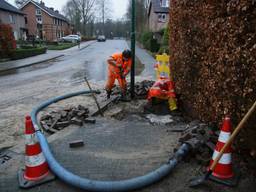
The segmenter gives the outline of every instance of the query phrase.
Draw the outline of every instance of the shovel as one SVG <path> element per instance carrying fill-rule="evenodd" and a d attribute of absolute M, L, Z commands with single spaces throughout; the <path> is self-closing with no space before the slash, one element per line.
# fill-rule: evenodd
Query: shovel
<path fill-rule="evenodd" d="M 222 156 L 227 147 L 229 146 L 239 132 L 243 127 L 245 123 L 256 108 L 256 100 L 255 102 L 243 118 L 233 132 L 230 137 L 221 150 L 220 153 L 219 153 L 209 169 L 209 170 L 205 175 L 195 178 L 191 180 L 190 181 L 190 187 L 196 187 L 201 184 L 205 181 L 208 180 L 209 176 L 211 175 L 215 168 L 218 162 Z"/>

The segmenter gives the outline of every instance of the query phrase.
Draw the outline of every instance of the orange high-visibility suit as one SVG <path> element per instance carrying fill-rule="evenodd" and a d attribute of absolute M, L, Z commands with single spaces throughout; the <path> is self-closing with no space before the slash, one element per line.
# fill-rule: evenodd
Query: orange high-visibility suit
<path fill-rule="evenodd" d="M 126 91 L 127 83 L 125 78 L 126 76 L 130 71 L 131 67 L 131 63 L 132 63 L 130 58 L 126 60 L 124 60 L 122 53 L 116 53 L 111 56 L 110 60 L 113 60 L 114 62 L 115 63 L 111 63 L 108 59 L 108 78 L 107 82 L 106 87 L 105 87 L 107 91 L 111 91 L 114 85 L 116 79 L 117 79 L 121 89 L 123 93 Z"/>

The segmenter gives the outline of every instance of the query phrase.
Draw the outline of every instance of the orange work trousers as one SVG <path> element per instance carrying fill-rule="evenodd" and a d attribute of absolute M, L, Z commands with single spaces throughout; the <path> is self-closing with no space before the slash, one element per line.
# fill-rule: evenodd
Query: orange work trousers
<path fill-rule="evenodd" d="M 117 79 L 120 87 L 123 93 L 124 92 L 125 92 L 127 87 L 127 83 L 125 78 L 120 78 L 122 77 L 113 74 L 109 74 L 108 77 L 107 83 L 105 87 L 107 91 L 111 91 L 114 85 L 116 79 Z"/>

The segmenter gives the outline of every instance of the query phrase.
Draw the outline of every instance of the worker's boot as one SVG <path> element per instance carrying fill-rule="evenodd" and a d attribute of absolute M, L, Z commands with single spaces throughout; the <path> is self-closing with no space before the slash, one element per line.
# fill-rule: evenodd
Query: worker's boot
<path fill-rule="evenodd" d="M 110 98 L 112 91 L 110 90 L 106 90 L 107 94 L 107 99 L 111 99 Z"/>
<path fill-rule="evenodd" d="M 125 102 L 129 102 L 130 100 L 127 95 L 126 91 L 123 91 L 121 94 L 120 100 Z"/>

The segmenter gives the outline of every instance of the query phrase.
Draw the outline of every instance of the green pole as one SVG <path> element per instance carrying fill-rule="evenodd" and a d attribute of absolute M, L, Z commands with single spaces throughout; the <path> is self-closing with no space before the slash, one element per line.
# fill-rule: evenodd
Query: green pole
<path fill-rule="evenodd" d="M 132 0 L 132 10 L 131 29 L 132 27 L 131 34 L 131 44 L 132 58 L 131 75 L 131 98 L 133 99 L 135 95 L 134 89 L 135 81 L 135 0 Z"/>

